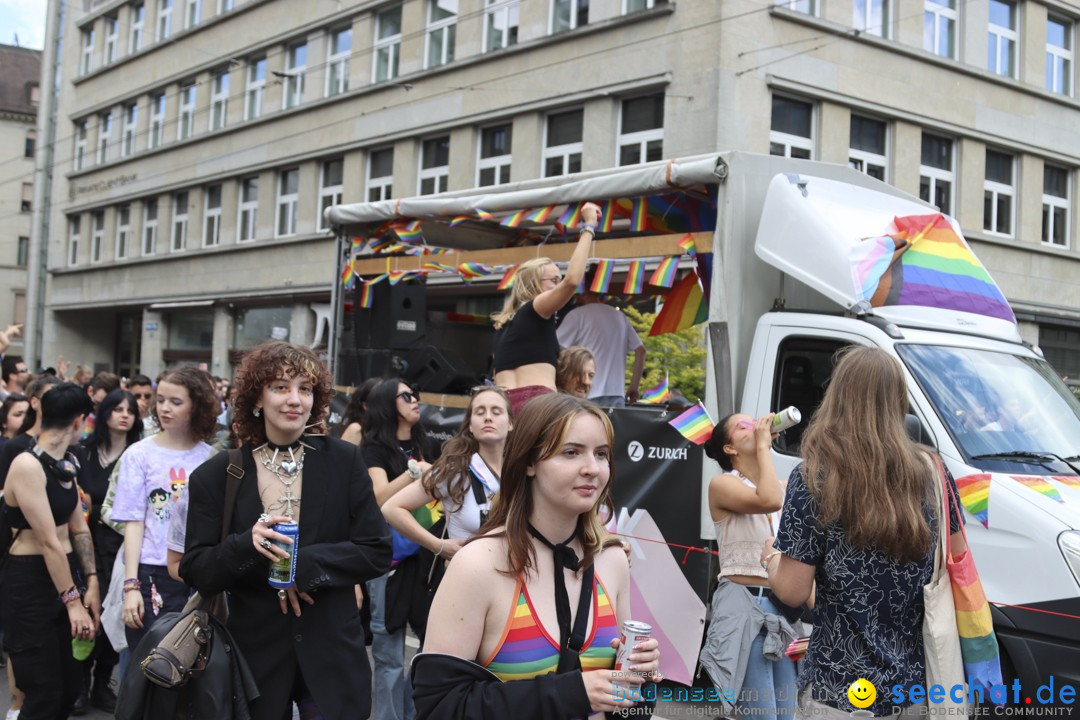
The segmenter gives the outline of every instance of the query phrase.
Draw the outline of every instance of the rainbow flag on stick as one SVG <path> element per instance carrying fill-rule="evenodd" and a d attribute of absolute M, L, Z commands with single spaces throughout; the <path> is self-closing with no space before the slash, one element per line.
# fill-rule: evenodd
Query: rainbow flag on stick
<path fill-rule="evenodd" d="M 515 265 L 507 269 L 497 287 L 498 290 L 508 290 L 513 286 L 519 266 Z"/>
<path fill-rule="evenodd" d="M 634 232 L 641 232 L 646 230 L 648 209 L 648 197 L 634 199 L 631 213 L 630 230 Z"/>
<path fill-rule="evenodd" d="M 679 260 L 679 256 L 670 256 L 661 261 L 657 268 L 651 276 L 649 280 L 649 284 L 655 286 L 669 288 L 673 286 Z"/>
<path fill-rule="evenodd" d="M 709 439 L 715 426 L 707 410 L 699 400 L 696 405 L 668 422 L 678 432 L 684 437 L 694 443 L 700 445 Z"/>
<path fill-rule="evenodd" d="M 669 400 L 671 396 L 669 385 L 669 378 L 666 372 L 664 378 L 658 385 L 643 391 L 640 397 L 640 402 L 650 404 L 657 404 L 665 402 Z"/>
<path fill-rule="evenodd" d="M 607 293 L 611 282 L 613 271 L 614 261 L 609 259 L 604 259 L 599 261 L 595 270 L 593 281 L 589 289 L 593 293 L 602 294 Z"/>
<path fill-rule="evenodd" d="M 624 294 L 632 295 L 642 293 L 644 282 L 644 260 L 633 260 L 630 264 L 628 269 L 624 287 Z"/>
<path fill-rule="evenodd" d="M 689 272 L 668 294 L 650 329 L 649 337 L 679 331 L 706 321 L 708 317 L 708 307 L 703 295 L 696 272 Z"/>
<path fill-rule="evenodd" d="M 350 290 L 354 287 L 356 277 L 354 263 L 353 259 L 351 257 L 345 261 L 341 276 L 342 283 L 345 289 Z"/>
<path fill-rule="evenodd" d="M 351 241 L 351 247 L 350 254 L 354 257 L 362 252 L 366 244 L 366 240 L 355 236 Z"/>
<path fill-rule="evenodd" d="M 991 481 L 991 474 L 974 474 L 955 479 L 961 503 L 965 509 L 975 517 L 983 526 L 988 528 L 988 503 Z"/>

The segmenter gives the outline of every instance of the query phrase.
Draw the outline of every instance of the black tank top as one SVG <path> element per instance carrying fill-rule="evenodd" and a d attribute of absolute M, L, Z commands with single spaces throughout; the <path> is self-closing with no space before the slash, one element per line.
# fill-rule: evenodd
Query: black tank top
<path fill-rule="evenodd" d="M 36 455 L 45 473 L 46 479 L 46 493 L 55 526 L 59 526 L 67 523 L 79 502 L 79 496 L 74 474 L 69 478 L 61 467 L 62 463 L 69 463 L 77 473 L 78 463 L 69 452 L 63 460 L 58 461 L 36 447 L 27 451 Z M 18 530 L 29 530 L 30 526 L 20 507 L 9 506 L 8 511 L 12 528 Z"/>
<path fill-rule="evenodd" d="M 496 332 L 494 344 L 494 372 L 498 372 L 536 363 L 546 363 L 553 366 L 557 364 L 560 347 L 557 336 L 555 316 L 544 320 L 534 309 L 533 302 L 530 301 L 517 310 L 513 318 Z"/>

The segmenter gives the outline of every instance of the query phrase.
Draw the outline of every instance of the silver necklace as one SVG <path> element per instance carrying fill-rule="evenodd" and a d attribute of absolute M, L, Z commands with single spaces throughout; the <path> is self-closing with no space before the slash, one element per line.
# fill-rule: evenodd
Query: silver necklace
<path fill-rule="evenodd" d="M 278 499 L 285 507 L 285 515 L 293 518 L 293 505 L 301 503 L 301 498 L 293 494 L 292 487 L 299 478 L 303 467 L 304 454 L 302 450 L 298 459 L 292 449 L 288 448 L 289 458 L 278 461 L 280 451 L 275 447 L 272 456 L 269 447 L 264 445 L 260 448 L 262 452 L 261 464 L 285 487 L 285 491 Z"/>

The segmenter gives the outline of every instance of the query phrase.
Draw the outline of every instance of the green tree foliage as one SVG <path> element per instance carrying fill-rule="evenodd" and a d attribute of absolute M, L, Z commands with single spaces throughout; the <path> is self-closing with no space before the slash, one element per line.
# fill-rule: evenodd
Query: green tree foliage
<path fill-rule="evenodd" d="M 643 341 L 647 351 L 645 367 L 640 387 L 642 391 L 658 384 L 667 372 L 669 376 L 669 385 L 672 391 L 679 391 L 692 402 L 705 397 L 705 371 L 707 356 L 704 323 L 678 332 L 649 337 L 648 333 L 656 316 L 656 313 L 641 313 L 631 306 L 626 306 L 624 311 L 628 319 Z M 626 382 L 629 386 L 633 364 L 628 362 Z"/>

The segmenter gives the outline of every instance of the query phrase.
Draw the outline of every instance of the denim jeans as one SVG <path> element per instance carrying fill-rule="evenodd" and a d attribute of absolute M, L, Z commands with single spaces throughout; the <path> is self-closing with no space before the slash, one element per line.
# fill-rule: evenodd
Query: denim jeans
<path fill-rule="evenodd" d="M 385 625 L 386 607 L 386 590 L 388 574 L 368 582 L 366 599 L 370 604 L 371 613 L 373 672 L 374 679 L 373 720 L 413 720 L 415 713 L 412 695 L 412 689 L 404 662 L 406 631 L 404 627 L 393 633 L 387 633 Z"/>
<path fill-rule="evenodd" d="M 795 663 L 785 657 L 775 661 L 767 659 L 762 653 L 766 631 L 763 627 L 751 644 L 746 671 L 739 702 L 740 711 L 753 711 L 746 714 L 764 717 L 780 717 L 793 718 L 796 712 L 797 702 L 797 692 Z M 779 611 L 766 596 L 755 598 L 766 614 L 779 615 Z"/>

